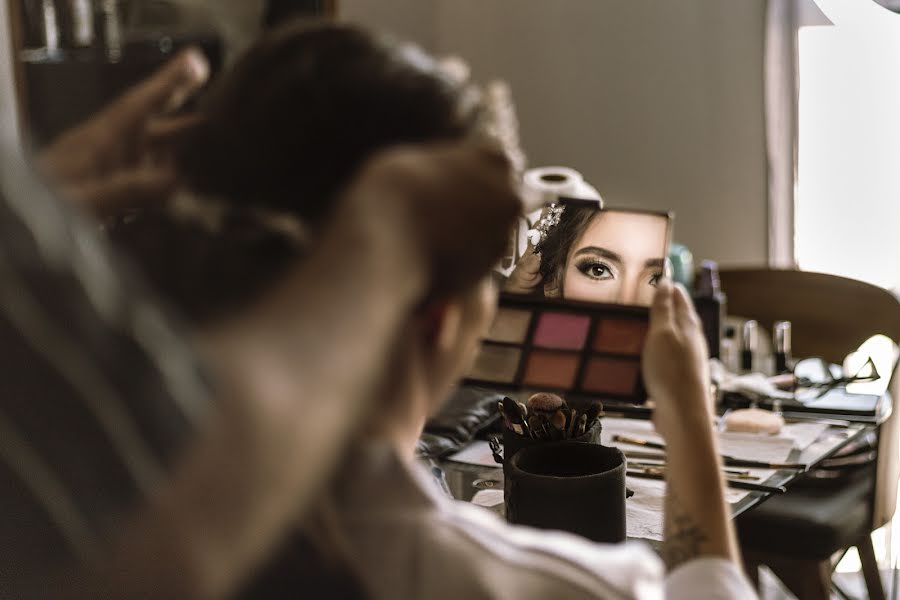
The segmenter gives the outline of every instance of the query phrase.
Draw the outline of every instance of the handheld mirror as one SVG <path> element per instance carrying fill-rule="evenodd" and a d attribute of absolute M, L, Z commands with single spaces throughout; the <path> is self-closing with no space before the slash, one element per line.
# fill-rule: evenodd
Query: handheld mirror
<path fill-rule="evenodd" d="M 556 207 L 548 207 L 535 229 L 541 233 L 533 239 L 540 262 L 537 276 L 535 260 L 520 263 L 516 268 L 529 267 L 531 276 L 517 279 L 516 269 L 511 272 L 508 289 L 501 294 L 497 316 L 467 377 L 467 383 L 510 389 L 552 391 L 570 396 L 580 396 L 640 404 L 647 398 L 641 381 L 640 358 L 649 321 L 649 307 L 659 280 L 664 276 L 673 218 L 670 213 L 599 207 L 597 203 L 563 198 Z M 531 289 L 520 284 L 530 281 Z"/>

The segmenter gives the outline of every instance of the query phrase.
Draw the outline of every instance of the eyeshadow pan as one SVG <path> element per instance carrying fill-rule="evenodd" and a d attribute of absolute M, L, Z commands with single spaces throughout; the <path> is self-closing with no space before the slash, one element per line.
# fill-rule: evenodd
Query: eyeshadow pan
<path fill-rule="evenodd" d="M 603 357 L 592 357 L 588 362 L 582 380 L 582 387 L 585 391 L 595 393 L 603 393 L 619 395 L 629 395 L 633 393 L 639 376 L 640 363 L 634 360 Z"/>
<path fill-rule="evenodd" d="M 593 351 L 637 355 L 641 354 L 649 323 L 640 320 L 624 318 L 620 319 L 610 318 L 601 320 L 598 324 L 593 343 Z"/>
<path fill-rule="evenodd" d="M 529 311 L 505 308 L 499 308 L 486 339 L 499 342 L 516 343 L 520 343 L 524 342 L 530 322 L 532 313 Z"/>
<path fill-rule="evenodd" d="M 568 353 L 533 351 L 528 358 L 523 383 L 527 385 L 566 389 L 573 387 L 578 367 L 579 354 Z"/>
<path fill-rule="evenodd" d="M 554 349 L 579 350 L 583 348 L 587 338 L 590 322 L 590 317 L 586 315 L 569 314 L 556 312 L 545 312 L 539 316 L 539 321 L 533 339 L 533 344 L 538 347 Z"/>
<path fill-rule="evenodd" d="M 482 346 L 468 377 L 475 379 L 505 383 L 512 383 L 517 372 L 521 356 L 521 350 L 517 348 L 492 345 L 486 342 Z"/>

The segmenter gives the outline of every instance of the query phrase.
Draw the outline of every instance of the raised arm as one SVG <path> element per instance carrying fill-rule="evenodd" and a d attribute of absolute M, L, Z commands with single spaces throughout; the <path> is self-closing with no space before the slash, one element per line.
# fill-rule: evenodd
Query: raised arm
<path fill-rule="evenodd" d="M 199 439 L 171 482 L 132 522 L 122 534 L 118 551 L 96 566 L 84 596 L 97 597 L 221 598 L 233 590 L 263 561 L 298 519 L 337 464 L 343 450 L 365 418 L 404 320 L 430 289 L 430 274 L 449 268 L 462 288 L 500 256 L 504 235 L 519 209 L 505 162 L 478 148 L 456 146 L 395 151 L 376 160 L 359 178 L 312 257 L 250 314 L 203 338 L 200 342 L 224 387 L 224 409 L 205 437 Z"/>
<path fill-rule="evenodd" d="M 698 318 L 684 290 L 666 281 L 660 284 L 651 309 L 651 323 L 644 352 L 643 371 L 649 394 L 655 400 L 654 424 L 667 443 L 667 488 L 663 550 L 663 557 L 670 572 L 699 558 L 719 558 L 731 562 L 733 567 L 728 570 L 742 592 L 753 597 L 745 581 L 736 579 L 739 556 L 729 508 L 725 500 L 721 461 L 713 428 L 712 402 L 709 384 L 707 349 Z M 697 594 L 704 591 L 704 583 L 727 585 L 726 575 L 716 574 L 714 568 L 709 581 L 695 580 Z M 711 588 L 704 597 L 718 597 Z"/>

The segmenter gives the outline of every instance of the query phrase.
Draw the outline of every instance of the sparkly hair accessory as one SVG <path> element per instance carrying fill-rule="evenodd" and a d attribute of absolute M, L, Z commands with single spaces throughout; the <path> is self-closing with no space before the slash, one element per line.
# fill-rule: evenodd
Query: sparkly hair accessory
<path fill-rule="evenodd" d="M 539 220 L 535 223 L 534 227 L 527 232 L 528 240 L 534 248 L 534 252 L 539 254 L 542 245 L 554 227 L 558 225 L 565 208 L 563 204 L 551 203 L 543 212 Z"/>

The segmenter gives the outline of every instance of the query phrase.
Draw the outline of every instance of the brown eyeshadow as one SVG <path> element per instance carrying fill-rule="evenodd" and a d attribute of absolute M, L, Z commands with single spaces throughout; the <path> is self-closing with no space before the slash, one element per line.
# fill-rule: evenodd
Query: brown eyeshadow
<path fill-rule="evenodd" d="M 527 359 L 527 365 L 523 381 L 525 385 L 538 386 L 565 389 L 573 387 L 577 372 L 579 355 L 574 353 L 561 353 L 533 351 Z"/>
<path fill-rule="evenodd" d="M 517 372 L 521 355 L 521 350 L 516 348 L 487 344 L 483 344 L 472 368 L 467 376 L 474 379 L 504 383 L 512 383 Z"/>
<path fill-rule="evenodd" d="M 503 308 L 499 308 L 486 339 L 499 342 L 518 343 L 524 342 L 530 322 L 532 314 L 530 311 Z"/>
<path fill-rule="evenodd" d="M 599 321 L 593 344 L 593 351 L 628 354 L 637 356 L 641 354 L 648 327 L 648 323 L 642 320 L 623 318 L 612 318 Z"/>
<path fill-rule="evenodd" d="M 640 364 L 635 360 L 601 357 L 594 357 L 589 360 L 584 373 L 581 386 L 586 392 L 597 393 L 604 393 L 618 395 L 629 395 L 633 393 L 638 380 Z"/>

